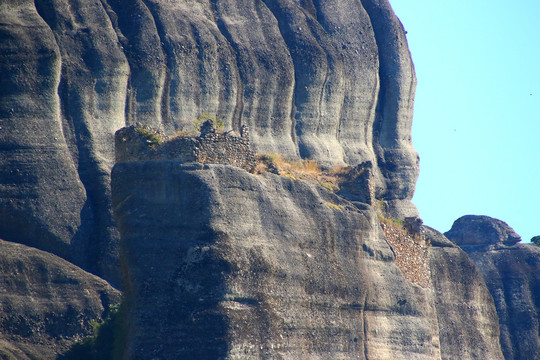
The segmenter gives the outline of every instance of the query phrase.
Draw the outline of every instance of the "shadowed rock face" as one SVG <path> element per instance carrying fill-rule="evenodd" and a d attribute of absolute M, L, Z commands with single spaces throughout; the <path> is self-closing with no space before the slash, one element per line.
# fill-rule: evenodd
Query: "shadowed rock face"
<path fill-rule="evenodd" d="M 451 240 L 459 244 L 465 250 L 484 276 L 487 285 L 493 297 L 499 318 L 501 335 L 500 341 L 505 359 L 540 359 L 540 255 L 540 247 L 530 244 L 516 244 L 521 239 L 510 226 L 499 220 L 485 216 L 466 216 L 455 221 L 451 230 L 445 234 Z"/>
<path fill-rule="evenodd" d="M 167 134 L 191 126 L 191 120 L 204 111 L 224 117 L 228 129 L 239 130 L 242 123 L 250 126 L 252 143 L 256 151 L 280 153 L 290 157 L 314 158 L 326 165 L 372 161 L 376 178 L 376 192 L 386 203 L 389 212 L 396 216 L 415 215 L 417 211 L 410 202 L 418 172 L 418 160 L 410 139 L 415 77 L 403 29 L 387 1 L 358 1 L 222 0 L 218 1 L 98 0 L 7 0 L 0 5 L 0 147 L 0 214 L 0 237 L 53 252 L 118 284 L 118 235 L 112 220 L 110 200 L 110 171 L 113 161 L 113 135 L 116 130 L 137 121 L 161 129 Z"/>
<path fill-rule="evenodd" d="M 500 343 L 506 359 L 540 359 L 540 338 L 538 329 L 540 328 L 540 248 L 530 244 L 517 244 L 507 248 L 488 249 L 471 252 L 470 249 L 465 249 L 483 274 L 487 285 L 493 297 L 498 312 L 501 332 Z"/>
<path fill-rule="evenodd" d="M 118 304 L 121 294 L 104 281 L 84 271 L 54 255 L 19 244 L 0 241 L 0 359 L 56 359 L 58 354 L 68 349 L 72 343 L 92 333 L 92 321 L 100 321 L 107 312 L 110 306 Z"/>

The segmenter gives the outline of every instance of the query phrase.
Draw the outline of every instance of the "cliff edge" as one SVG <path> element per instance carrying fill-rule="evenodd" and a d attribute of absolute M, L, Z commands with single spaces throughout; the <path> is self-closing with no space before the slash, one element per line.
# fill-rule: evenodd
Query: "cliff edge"
<path fill-rule="evenodd" d="M 95 1 L 75 0 L 2 1 L 0 8 L 0 181 L 0 237 L 54 253 L 119 286 L 121 282 L 118 262 L 119 236 L 112 217 L 109 173 L 114 163 L 114 132 L 136 122 L 154 127 L 169 136 L 180 130 L 190 130 L 192 119 L 205 112 L 222 117 L 228 130 L 239 132 L 242 125 L 249 125 L 253 150 L 262 153 L 279 153 L 292 159 L 310 158 L 328 166 L 373 162 L 377 196 L 383 200 L 388 212 L 399 218 L 418 214 L 411 201 L 418 172 L 418 157 L 412 146 L 410 133 L 416 79 L 403 28 L 387 1 L 364 0 L 332 2 L 276 0 L 165 1 L 119 0 Z"/>
<path fill-rule="evenodd" d="M 464 252 L 447 240 L 444 247 L 428 249 L 427 282 L 410 280 L 396 262 L 397 248 L 390 247 L 374 207 L 364 203 L 352 203 L 315 184 L 269 173 L 254 175 L 233 166 L 195 163 L 186 164 L 176 160 L 119 162 L 112 170 L 113 204 L 122 239 L 127 284 L 125 295 L 129 305 L 127 321 L 131 324 L 125 356 L 131 359 L 166 358 L 216 358 L 232 359 L 255 358 L 385 359 L 503 359 L 499 344 L 499 325 L 493 301 L 481 275 Z M 406 241 L 403 230 L 396 230 L 393 241 Z M 426 239 L 445 237 L 433 231 Z"/>
<path fill-rule="evenodd" d="M 486 216 L 468 215 L 456 220 L 451 229 L 445 235 L 465 250 L 481 272 L 492 295 L 498 312 L 501 334 L 500 341 L 503 352 L 506 359 L 540 359 L 540 272 L 540 248 L 532 244 L 520 244 L 521 238 L 506 222 Z"/>

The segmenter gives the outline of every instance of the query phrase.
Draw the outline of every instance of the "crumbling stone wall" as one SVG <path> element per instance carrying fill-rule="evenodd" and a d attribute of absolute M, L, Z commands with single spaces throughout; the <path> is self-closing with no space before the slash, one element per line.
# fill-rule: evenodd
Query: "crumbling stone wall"
<path fill-rule="evenodd" d="M 147 126 L 138 124 L 122 128 L 115 133 L 115 152 L 116 162 L 125 162 L 155 160 L 178 160 L 182 162 L 192 162 L 222 164 L 236 166 L 252 172 L 256 164 L 254 154 L 250 147 L 248 127 L 246 125 L 242 126 L 240 136 L 236 136 L 233 132 L 218 133 L 211 121 L 207 121 L 201 127 L 201 136 L 187 136 L 167 138 L 158 131 Z"/>

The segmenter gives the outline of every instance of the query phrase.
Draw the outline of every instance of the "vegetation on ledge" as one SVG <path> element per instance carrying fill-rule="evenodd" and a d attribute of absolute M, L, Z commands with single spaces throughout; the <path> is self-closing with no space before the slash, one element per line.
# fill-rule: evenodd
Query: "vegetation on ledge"
<path fill-rule="evenodd" d="M 96 322 L 92 324 L 94 328 L 93 335 L 80 341 L 75 343 L 66 353 L 58 358 L 62 360 L 104 360 L 108 359 L 113 360 L 122 358 L 123 348 L 127 332 L 127 326 L 124 321 L 126 308 L 124 301 L 120 305 L 114 306 L 109 309 L 109 313 L 102 322 Z"/>
<path fill-rule="evenodd" d="M 256 154 L 255 156 L 257 163 L 255 173 L 260 174 L 266 172 L 270 172 L 296 180 L 305 180 L 325 188 L 331 192 L 335 192 L 339 191 L 341 182 L 345 181 L 345 176 L 353 167 L 335 167 L 331 169 L 322 169 L 316 160 L 304 159 L 296 161 L 288 161 L 278 154 Z"/>

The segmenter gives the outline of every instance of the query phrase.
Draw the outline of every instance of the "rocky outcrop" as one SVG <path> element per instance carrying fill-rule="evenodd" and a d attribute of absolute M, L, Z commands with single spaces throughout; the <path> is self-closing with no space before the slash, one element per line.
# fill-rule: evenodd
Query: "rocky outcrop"
<path fill-rule="evenodd" d="M 72 0 L 7 0 L 0 4 L 0 142 L 2 151 L 0 157 L 0 236 L 7 240 L 27 244 L 56 254 L 119 285 L 118 236 L 112 217 L 110 199 L 110 170 L 114 160 L 113 135 L 116 130 L 137 121 L 161 130 L 167 135 L 191 127 L 191 120 L 205 111 L 225 118 L 226 128 L 238 131 L 244 123 L 251 128 L 250 140 L 256 151 L 266 153 L 275 152 L 291 158 L 313 158 L 325 165 L 373 163 L 376 193 L 393 216 L 417 215 L 417 211 L 410 202 L 418 172 L 418 160 L 410 139 L 415 76 L 403 29 L 387 1 L 347 0 L 336 2 L 275 0 L 166 1 L 158 0 Z"/>
<path fill-rule="evenodd" d="M 119 303 L 121 294 L 104 281 L 51 254 L 19 244 L 0 241 L 0 359 L 56 359 L 58 354 L 64 352 L 75 342 L 91 334 L 93 329 L 92 322 L 97 322 L 107 315 L 110 307 Z"/>
<path fill-rule="evenodd" d="M 89 320 L 100 319 L 109 305 L 118 301 L 119 292 L 79 268 L 93 272 L 120 288 L 119 254 L 120 238 L 112 213 L 111 171 L 114 161 L 114 132 L 139 121 L 168 137 L 193 126 L 192 120 L 204 111 L 224 119 L 226 129 L 240 133 L 244 125 L 250 126 L 249 143 L 259 153 L 278 153 L 289 159 L 310 158 L 325 166 L 348 165 L 355 169 L 340 193 L 352 203 L 315 185 L 270 174 L 255 176 L 232 166 L 191 164 L 169 161 L 143 162 L 139 157 L 115 167 L 113 180 L 115 212 L 123 238 L 128 317 L 126 358 L 313 358 L 500 359 L 499 332 L 492 299 L 471 260 L 441 234 L 425 230 L 433 248 L 427 249 L 419 241 L 416 254 L 422 266 L 421 279 L 415 280 L 416 269 L 395 261 L 396 250 L 406 259 L 407 251 L 391 247 L 380 227 L 373 205 L 378 205 L 388 215 L 401 219 L 418 215 L 411 201 L 418 172 L 418 158 L 409 138 L 416 81 L 404 31 L 387 1 L 244 0 L 192 1 L 138 0 L 5 0 L 0 5 L 0 238 L 14 243 L 1 242 L 4 271 L 4 314 L 0 321 L 0 349 L 4 358 L 53 358 L 75 340 L 90 333 Z M 524 290 L 522 296 L 495 297 L 503 329 L 500 336 L 510 354 L 524 354 L 534 347 L 533 321 L 524 336 L 527 345 L 516 345 L 514 319 L 523 319 L 521 308 L 505 315 L 498 305 L 535 299 Z M 488 248 L 490 252 L 521 249 L 513 235 L 492 224 L 497 237 Z M 483 247 L 473 234 L 486 232 L 471 228 L 463 233 L 461 246 Z M 520 280 L 505 286 L 535 289 L 533 278 L 518 275 Z M 176 160 L 179 140 L 162 147 Z M 225 139 L 226 146 L 247 142 Z M 209 144 L 221 143 L 213 137 Z"/>
<path fill-rule="evenodd" d="M 456 220 L 450 230 L 444 234 L 445 236 L 461 247 L 465 249 L 471 246 L 480 246 L 484 247 L 490 245 L 494 246 L 513 245 L 521 241 L 521 237 L 509 226 L 503 221 L 486 216 L 470 215 L 466 215 Z"/>
<path fill-rule="evenodd" d="M 497 309 L 500 325 L 500 341 L 503 352 L 506 359 L 540 359 L 540 255 L 540 248 L 531 244 L 518 244 L 520 238 L 510 226 L 499 220 L 485 216 L 478 216 L 468 215 L 455 221 L 450 231 L 444 234 L 451 240 L 459 244 L 468 254 L 482 273 L 493 298 Z"/>
<path fill-rule="evenodd" d="M 419 281 L 422 286 L 413 285 L 396 265 L 394 251 L 386 241 L 375 212 L 367 203 L 354 205 L 318 186 L 271 174 L 253 175 L 235 167 L 220 165 L 182 164 L 176 161 L 119 162 L 113 169 L 113 202 L 118 225 L 121 232 L 127 272 L 128 321 L 132 326 L 127 345 L 127 358 L 268 358 L 441 359 L 501 359 L 498 322 L 492 299 L 481 276 L 464 252 L 447 240 L 437 240 L 447 246 L 428 250 L 427 282 Z M 431 231 L 428 240 L 445 236 Z"/>
<path fill-rule="evenodd" d="M 498 318 L 491 294 L 487 288 L 482 274 L 465 252 L 451 242 L 443 235 L 431 228 L 424 227 L 427 238 L 432 244 L 430 251 L 431 278 L 434 290 L 434 299 L 437 316 L 441 349 L 441 359 L 451 360 L 456 359 L 504 359 L 499 342 L 499 329 Z"/>
<path fill-rule="evenodd" d="M 132 326 L 125 356 L 130 359 L 165 358 L 320 358 L 324 359 L 347 358 L 370 359 L 394 358 L 423 359 L 439 358 L 438 342 L 429 307 L 425 307 L 425 295 L 405 279 L 393 262 L 393 252 L 385 241 L 373 210 L 361 210 L 321 187 L 272 174 L 254 175 L 234 167 L 219 165 L 184 165 L 174 161 L 121 162 L 113 168 L 113 198 L 118 226 L 121 230 L 128 280 L 129 322 Z"/>

